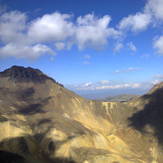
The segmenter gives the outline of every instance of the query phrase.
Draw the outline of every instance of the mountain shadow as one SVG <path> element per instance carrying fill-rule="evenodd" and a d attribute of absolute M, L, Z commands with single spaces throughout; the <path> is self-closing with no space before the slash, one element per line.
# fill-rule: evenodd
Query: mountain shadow
<path fill-rule="evenodd" d="M 36 136 L 21 136 L 23 137 L 9 138 L 5 139 L 0 142 L 0 148 L 1 146 L 0 155 L 0 163 L 39 163 L 37 162 L 42 163 L 77 163 L 71 159 L 65 158 L 56 157 L 52 159 L 48 157 L 48 155 L 42 151 L 42 153 L 41 151 L 42 156 L 40 159 L 36 159 L 34 158 L 32 153 L 30 153 L 29 146 L 29 142 L 28 144 L 27 139 L 31 141 L 35 141 L 35 143 L 38 143 L 38 153 L 40 150 L 39 143 L 37 139 L 36 141 Z M 52 152 L 53 151 L 55 151 L 55 145 L 51 140 L 48 145 L 48 150 Z M 6 150 L 5 149 L 6 146 L 11 147 L 12 147 L 12 150 L 14 149 L 14 151 L 10 151 Z"/>
<path fill-rule="evenodd" d="M 163 145 L 163 88 L 159 88 L 155 90 L 152 93 L 142 96 L 143 101 L 144 100 L 148 100 L 148 103 L 144 106 L 143 110 L 141 110 L 135 113 L 129 118 L 130 126 L 131 126 L 140 131 L 144 133 L 148 133 L 152 132 L 157 139 L 158 139 L 158 143 L 161 145 Z M 150 127 L 152 130 L 153 131 L 149 130 L 149 131 L 144 128 L 147 126 L 151 126 Z"/>
<path fill-rule="evenodd" d="M 0 150 L 0 162 L 3 163 L 25 163 L 25 158 L 17 154 L 5 151 Z"/>

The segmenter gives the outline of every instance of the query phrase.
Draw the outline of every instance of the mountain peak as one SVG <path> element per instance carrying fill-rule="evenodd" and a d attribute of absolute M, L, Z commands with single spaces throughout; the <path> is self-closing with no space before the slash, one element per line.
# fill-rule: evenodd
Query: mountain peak
<path fill-rule="evenodd" d="M 53 82 L 57 82 L 55 80 L 49 77 L 43 73 L 38 69 L 35 69 L 30 67 L 16 66 L 12 66 L 12 67 L 1 72 L 0 73 L 0 77 L 7 77 L 11 80 L 21 82 L 45 82 L 45 80 L 49 79 L 53 81 Z"/>

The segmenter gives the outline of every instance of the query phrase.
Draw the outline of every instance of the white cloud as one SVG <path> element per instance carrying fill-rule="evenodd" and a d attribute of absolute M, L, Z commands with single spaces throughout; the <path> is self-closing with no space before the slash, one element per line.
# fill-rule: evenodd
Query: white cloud
<path fill-rule="evenodd" d="M 137 50 L 136 46 L 132 43 L 134 42 L 129 42 L 127 45 L 129 49 L 133 52 L 136 52 Z"/>
<path fill-rule="evenodd" d="M 1 28 L 0 36 L 0 40 L 4 43 L 15 42 L 15 43 L 20 41 L 18 40 L 24 41 L 22 42 L 26 41 L 26 39 L 23 33 L 26 29 L 26 24 L 27 16 L 25 14 L 18 11 L 13 11 L 11 12 L 5 13 L 1 15 L 0 16 L 0 30 Z"/>
<path fill-rule="evenodd" d="M 77 22 L 76 33 L 75 35 L 78 47 L 80 48 L 78 49 L 82 49 L 86 47 L 93 47 L 97 49 L 102 47 L 107 44 L 108 38 L 110 37 L 114 37 L 119 35 L 119 32 L 112 28 L 109 28 L 108 26 L 111 20 L 110 16 L 108 15 L 103 16 L 102 18 L 98 18 L 96 17 L 92 14 L 86 14 L 88 15 L 78 17 Z"/>
<path fill-rule="evenodd" d="M 118 52 L 125 46 L 123 44 L 118 42 L 115 46 L 114 48 L 114 52 Z"/>
<path fill-rule="evenodd" d="M 145 12 L 151 15 L 155 18 L 159 20 L 163 20 L 163 0 L 148 0 L 148 2 L 145 7 Z"/>
<path fill-rule="evenodd" d="M 31 39 L 38 42 L 55 41 L 60 41 L 65 40 L 70 36 L 72 35 L 74 31 L 73 29 L 74 27 L 72 22 L 70 21 L 71 15 L 67 14 L 61 14 L 57 12 L 55 12 L 55 13 L 43 15 L 41 18 L 37 18 L 36 20 L 33 20 L 29 28 L 28 34 Z"/>
<path fill-rule="evenodd" d="M 88 87 L 92 86 L 92 82 L 86 82 L 88 83 L 84 83 L 83 86 L 84 87 Z"/>
<path fill-rule="evenodd" d="M 72 22 L 71 20 L 72 16 L 68 14 L 52 13 L 54 14 L 47 14 L 33 21 L 30 26 L 29 29 L 28 33 L 29 37 L 38 42 L 54 41 L 64 41 L 71 42 L 71 47 L 73 43 L 77 45 L 79 49 L 83 49 L 88 47 L 92 47 L 97 49 L 102 47 L 107 44 L 109 36 L 110 38 L 115 37 L 119 35 L 119 32 L 112 28 L 108 27 L 111 20 L 110 16 L 106 15 L 100 18 L 99 18 L 92 14 L 88 14 L 84 16 L 79 16 L 76 21 L 77 22 Z M 56 45 L 57 48 L 62 50 L 62 48 L 63 42 L 62 44 L 57 42 Z"/>
<path fill-rule="evenodd" d="M 151 21 L 151 17 L 150 15 L 145 13 L 139 13 L 141 12 L 137 13 L 134 15 L 129 15 L 129 16 L 124 18 L 120 21 L 119 28 L 121 30 L 130 30 L 134 32 L 145 30 L 148 26 Z"/>
<path fill-rule="evenodd" d="M 99 86 L 95 88 L 96 90 L 107 89 L 119 89 L 132 88 L 133 89 L 142 87 L 141 86 L 141 84 L 139 83 L 126 83 L 122 84 L 117 84 L 113 85 Z"/>
<path fill-rule="evenodd" d="M 134 32 L 136 32 L 144 30 L 150 25 L 150 26 L 155 27 L 163 23 L 163 0 L 147 0 L 147 2 L 144 7 L 142 11 L 137 13 L 134 15 L 130 15 L 124 18 L 120 21 L 119 26 L 118 26 L 120 30 L 130 30 Z M 163 36 L 160 36 L 160 37 L 154 40 L 154 44 L 153 45 L 155 49 L 156 49 L 158 54 L 163 55 Z M 136 51 L 136 47 L 131 44 L 130 43 L 129 47 L 132 51 Z"/>
<path fill-rule="evenodd" d="M 64 14 L 56 12 L 50 14 L 46 14 L 40 17 L 36 18 L 31 21 L 28 18 L 28 14 L 18 11 L 5 12 L 5 10 L 0 7 L 0 56 L 9 56 L 25 58 L 35 58 L 45 54 L 51 54 L 54 49 L 61 50 L 65 49 L 67 50 L 76 45 L 80 49 L 89 48 L 100 49 L 107 45 L 110 39 L 116 39 L 122 37 L 123 32 L 129 30 L 135 32 L 145 30 L 148 26 L 153 24 L 162 23 L 163 17 L 163 0 L 147 0 L 147 1 L 142 11 L 136 13 L 123 18 L 118 25 L 118 29 L 110 27 L 111 18 L 108 14 L 101 17 L 98 17 L 93 14 L 87 14 L 83 16 L 80 16 L 75 19 L 71 14 Z M 163 54 L 163 50 L 162 46 L 163 36 L 154 41 L 154 48 L 156 48 L 158 53 L 162 55 Z M 123 48 L 123 44 L 119 41 L 115 46 L 114 51 L 119 52 Z M 135 52 L 137 48 L 131 41 L 128 45 L 131 51 Z M 84 63 L 88 64 L 88 60 Z M 41 45 L 41 47 L 37 47 Z"/>
<path fill-rule="evenodd" d="M 32 39 L 27 36 L 28 25 L 27 22 L 27 15 L 18 11 L 10 11 L 12 12 L 7 12 L 0 15 L 0 30 L 1 28 L 0 37 L 1 46 L 0 49 L 0 57 L 10 57 L 23 58 L 34 59 L 43 55 L 46 53 L 51 54 L 53 53 L 51 48 L 50 48 L 46 45 L 39 43 L 34 43 Z"/>
<path fill-rule="evenodd" d="M 1 28 L 0 37 L 0 56 L 6 57 L 9 56 L 24 58 L 35 58 L 40 56 L 44 54 L 51 54 L 53 49 L 61 50 L 66 49 L 70 49 L 74 44 L 80 49 L 89 47 L 99 49 L 108 43 L 108 39 L 117 37 L 121 34 L 113 28 L 109 27 L 109 24 L 111 20 L 110 16 L 106 15 L 99 18 L 92 14 L 88 14 L 84 16 L 79 16 L 76 20 L 72 21 L 72 15 L 68 14 L 62 14 L 58 12 L 55 12 L 51 14 L 46 14 L 41 17 L 35 19 L 31 21 L 28 20 L 27 14 L 17 11 L 12 11 L 10 12 L 0 13 L 0 30 Z M 38 45 L 41 46 L 38 51 Z M 3 53 L 6 52 L 6 54 Z"/>
<path fill-rule="evenodd" d="M 151 81 L 152 85 L 158 84 L 159 83 L 163 81 L 163 74 L 157 74 L 153 76 L 153 80 Z"/>
<path fill-rule="evenodd" d="M 137 14 L 130 15 L 126 17 L 123 18 L 120 22 L 118 26 L 120 30 L 130 30 L 134 32 L 138 32 L 147 29 L 147 28 L 150 24 L 154 25 L 162 23 L 163 17 L 163 0 L 147 0 L 147 1 L 142 11 L 135 13 Z"/>
<path fill-rule="evenodd" d="M 153 85 L 160 83 L 161 81 L 157 79 L 154 80 L 150 83 Z"/>
<path fill-rule="evenodd" d="M 77 90 L 98 90 L 113 89 L 111 90 L 116 89 L 135 89 L 140 88 L 144 85 L 141 83 L 117 83 L 108 81 L 106 82 L 98 81 L 100 82 L 94 82 L 96 83 L 89 82 L 81 84 L 68 86 L 69 88 Z"/>
<path fill-rule="evenodd" d="M 154 40 L 154 44 L 153 45 L 156 50 L 158 54 L 163 55 L 163 36 L 160 36 L 160 37 Z"/>
<path fill-rule="evenodd" d="M 33 46 L 21 46 L 14 44 L 10 44 L 10 43 L 0 48 L 0 57 L 11 57 L 22 58 L 26 58 L 35 59 L 46 53 L 54 54 L 53 53 L 53 51 L 48 47 L 44 45 L 38 44 L 37 44 Z"/>

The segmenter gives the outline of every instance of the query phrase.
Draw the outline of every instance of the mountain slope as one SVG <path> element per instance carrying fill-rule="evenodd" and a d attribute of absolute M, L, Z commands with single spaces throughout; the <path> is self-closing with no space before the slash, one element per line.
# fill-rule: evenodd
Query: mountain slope
<path fill-rule="evenodd" d="M 31 68 L 27 68 L 16 66 L 14 66 L 0 73 L 0 151 L 5 152 L 18 154 L 20 157 L 24 158 L 24 162 L 55 162 L 63 162 L 68 163 L 72 162 L 81 163 L 151 163 L 157 162 L 162 163 L 163 161 L 160 148 L 157 143 L 158 137 L 156 136 L 154 131 L 146 133 L 136 126 L 136 122 L 139 121 L 139 116 L 135 118 L 135 115 L 144 110 L 145 105 L 151 101 L 143 97 L 139 97 L 131 101 L 122 103 L 118 102 L 105 102 L 93 101 L 85 99 L 68 90 L 51 78 L 45 75 L 39 70 Z M 151 131 L 151 125 L 149 124 L 146 130 Z M 150 96 L 156 95 L 152 92 Z"/>

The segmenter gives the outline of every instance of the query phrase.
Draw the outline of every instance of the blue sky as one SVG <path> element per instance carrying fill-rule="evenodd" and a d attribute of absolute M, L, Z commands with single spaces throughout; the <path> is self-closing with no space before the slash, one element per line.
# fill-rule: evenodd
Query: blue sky
<path fill-rule="evenodd" d="M 100 91 L 111 92 L 115 91 L 119 93 L 128 92 L 134 93 L 135 92 L 144 92 L 154 84 L 162 81 L 163 77 L 163 13 L 163 0 L 139 0 L 135 1 L 131 0 L 53 0 L 37 0 L 33 1 L 17 0 L 0 0 L 0 65 L 1 70 L 5 69 L 13 65 L 29 66 L 40 69 L 47 74 L 51 76 L 69 88 L 78 92 L 83 92 L 87 93 Z"/>

